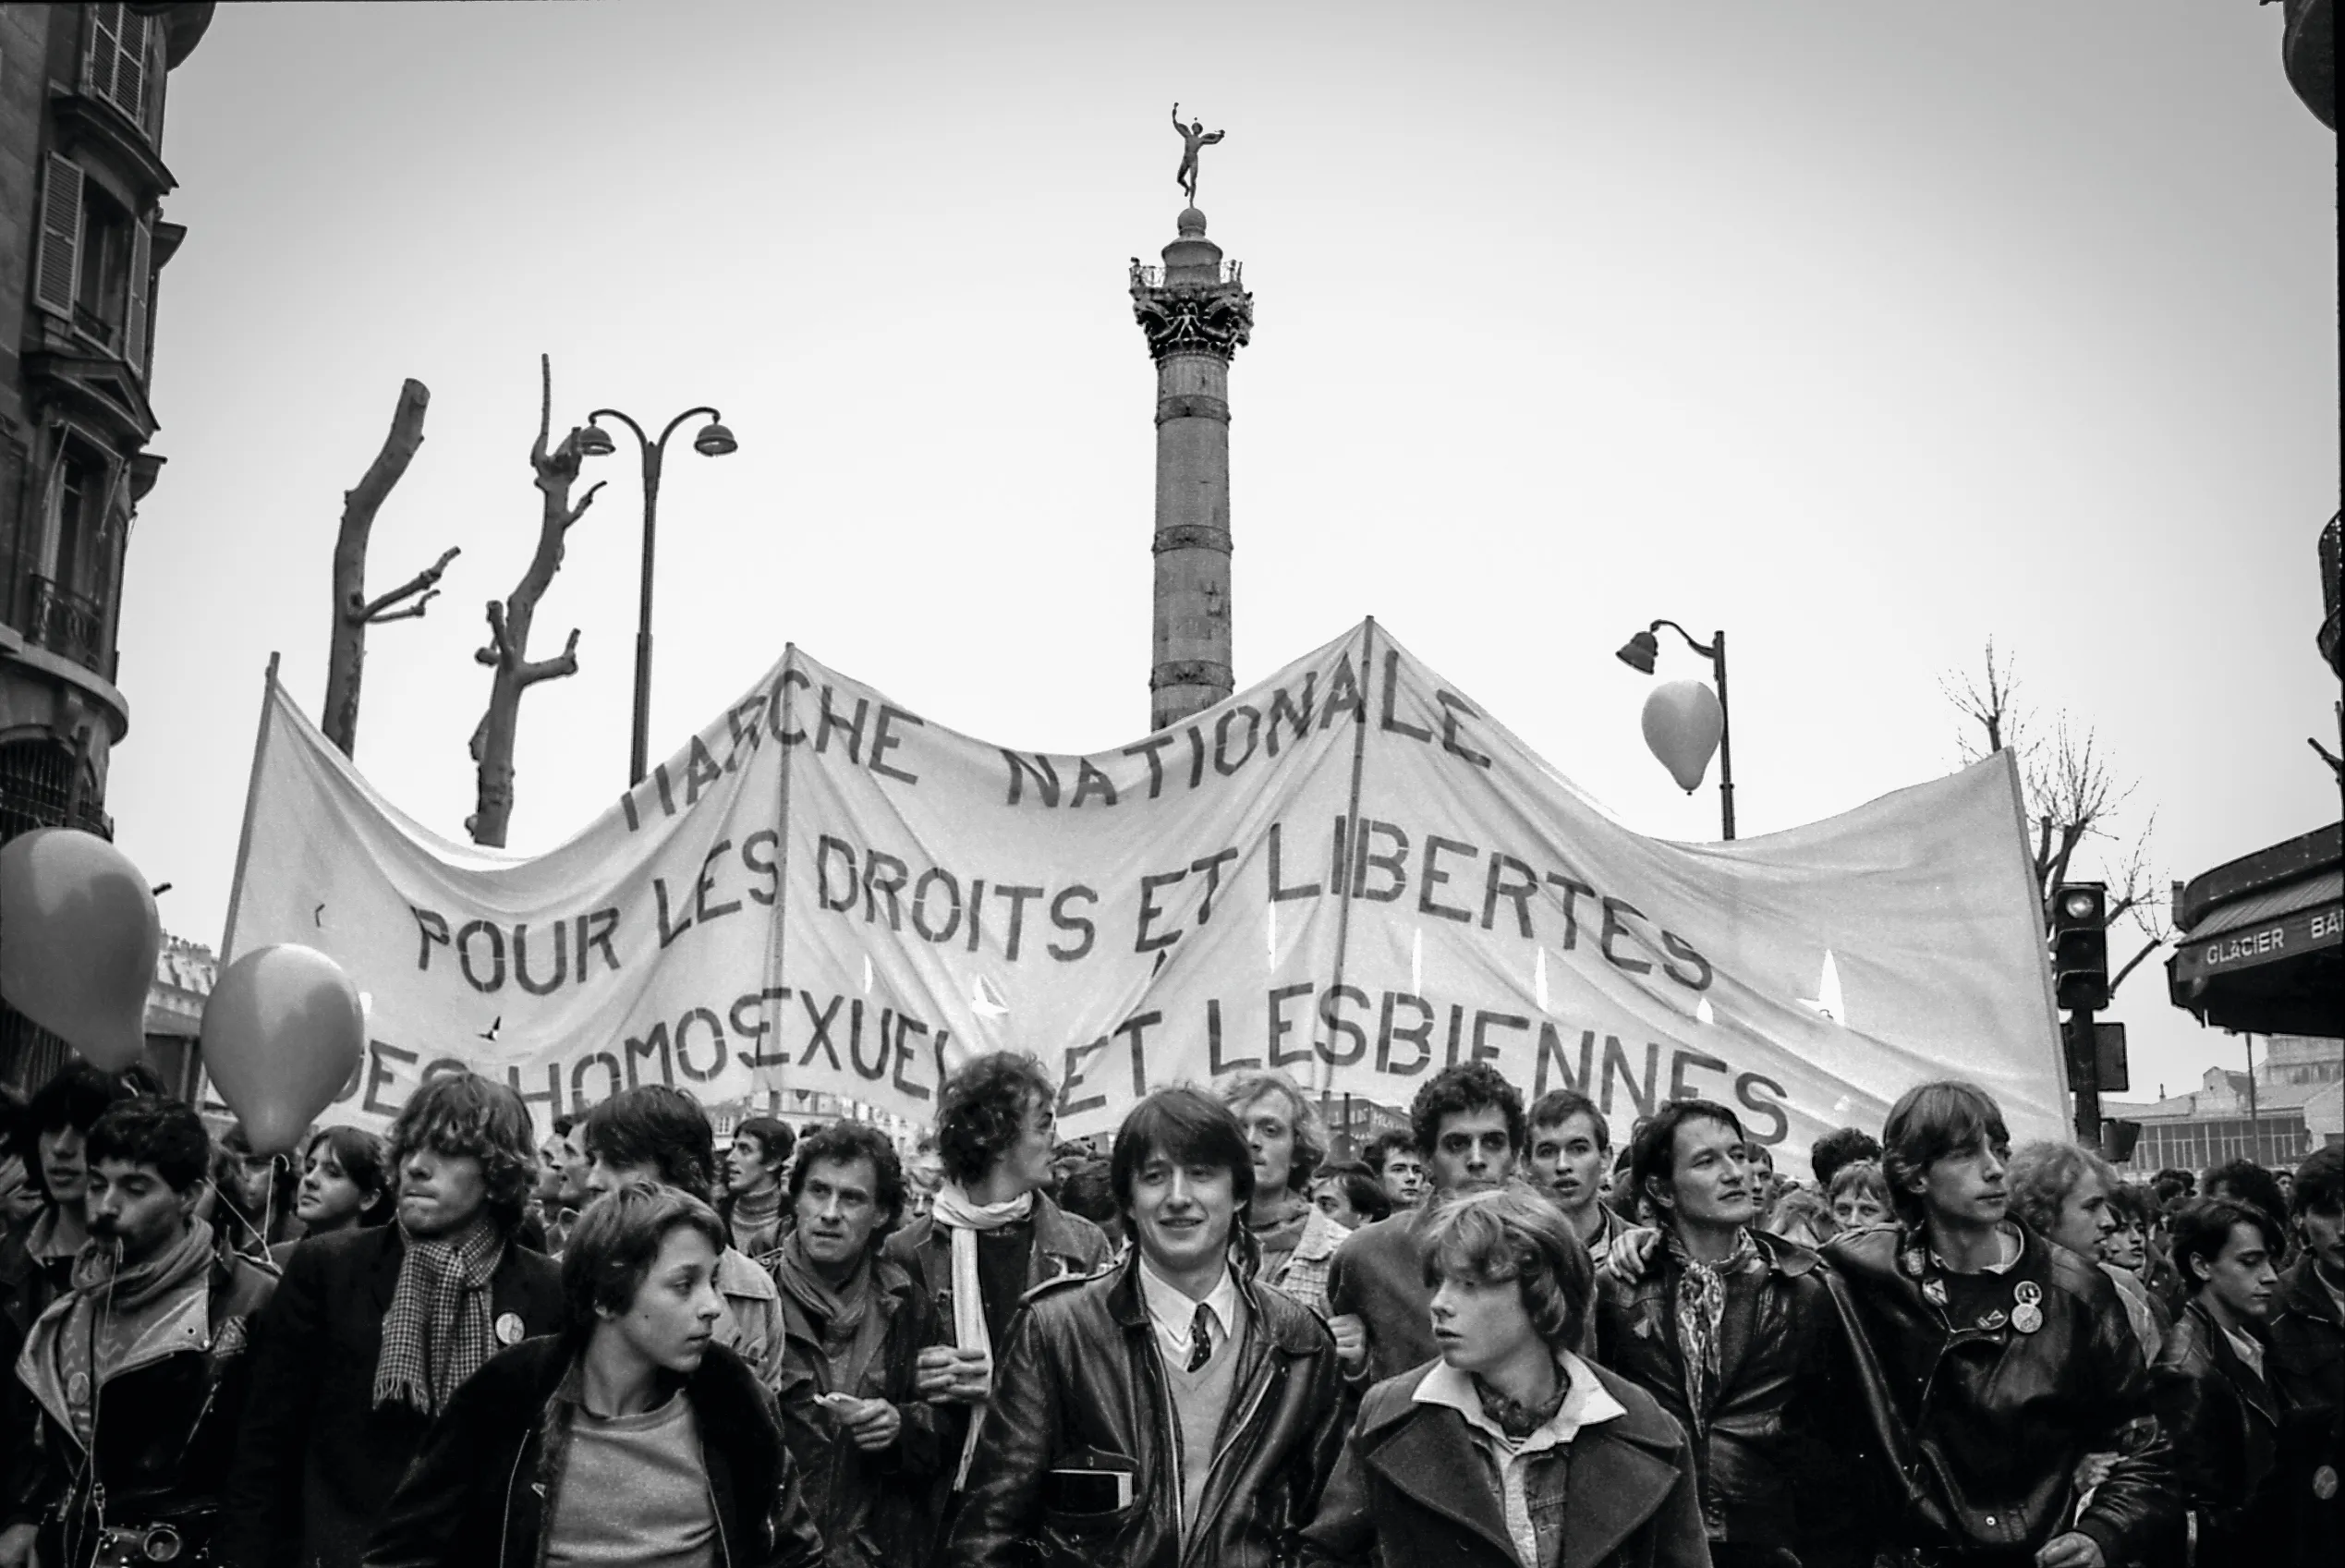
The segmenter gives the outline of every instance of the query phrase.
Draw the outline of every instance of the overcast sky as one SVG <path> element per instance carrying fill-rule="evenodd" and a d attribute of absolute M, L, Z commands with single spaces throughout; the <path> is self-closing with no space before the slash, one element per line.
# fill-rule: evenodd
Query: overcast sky
<path fill-rule="evenodd" d="M 1257 335 L 1232 371 L 1236 673 L 1243 686 L 1368 614 L 1636 829 L 1670 838 L 1715 836 L 1716 792 L 1679 793 L 1637 733 L 1647 684 L 1611 652 L 1653 616 L 1731 634 L 1739 825 L 1746 837 L 1824 817 L 1955 765 L 1958 722 L 1938 687 L 1993 639 L 2016 657 L 2025 700 L 2089 723 L 2136 791 L 2120 830 L 2157 815 L 2160 885 L 2337 818 L 2338 790 L 2304 737 L 2335 738 L 2314 540 L 2339 500 L 2335 142 L 2287 88 L 2278 7 L 2145 0 L 2116 6 L 1774 4 L 812 5 L 648 3 L 225 6 L 169 89 L 166 215 L 190 231 L 162 283 L 153 395 L 167 468 L 141 510 L 128 563 L 120 676 L 133 711 L 107 802 L 176 933 L 219 941 L 267 655 L 313 715 L 322 694 L 334 521 L 410 375 L 431 388 L 426 444 L 374 532 L 374 591 L 462 545 L 430 617 L 371 637 L 358 761 L 395 802 L 454 837 L 472 807 L 483 601 L 510 592 L 534 542 L 538 354 L 553 355 L 556 433 L 607 403 L 650 421 L 713 402 L 741 443 L 717 462 L 674 443 L 662 498 L 653 755 L 663 755 L 795 642 L 943 723 L 1012 747 L 1078 752 L 1130 742 L 1147 728 L 1154 377 L 1125 293 L 1125 264 L 1173 238 L 1174 99 L 1229 137 L 1206 153 L 1199 203 L 1256 295 Z M 543 849 L 575 833 L 625 785 L 640 510 L 632 454 L 616 458 L 539 616 L 538 656 L 578 626 L 582 671 L 524 699 L 514 845 Z M 2240 1045 L 2169 1006 L 2155 960 L 2124 987 L 2137 1094 L 2182 1088 Z M 1703 673 L 1672 643 L 1661 676 Z"/>

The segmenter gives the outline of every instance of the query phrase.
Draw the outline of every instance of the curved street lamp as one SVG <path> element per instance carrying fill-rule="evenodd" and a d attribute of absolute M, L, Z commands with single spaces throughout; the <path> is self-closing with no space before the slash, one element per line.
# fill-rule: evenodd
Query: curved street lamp
<path fill-rule="evenodd" d="M 737 443 L 715 408 L 703 406 L 687 409 L 672 419 L 654 441 L 637 421 L 620 410 L 605 408 L 593 411 L 578 437 L 578 450 L 586 456 L 607 456 L 616 452 L 615 443 L 599 422 L 607 418 L 619 421 L 633 433 L 640 447 L 643 491 L 643 530 L 629 782 L 631 787 L 646 777 L 650 713 L 656 511 L 665 443 L 685 421 L 701 414 L 709 419 L 694 438 L 694 449 L 705 456 L 727 456 L 737 449 Z"/>
<path fill-rule="evenodd" d="M 1659 652 L 1658 632 L 1665 626 L 1676 631 L 1695 654 L 1711 660 L 1719 708 L 1721 723 L 1719 741 L 1721 817 L 1723 840 L 1733 841 L 1735 833 L 1731 754 L 1731 711 L 1728 705 L 1726 639 L 1722 629 L 1714 632 L 1711 643 L 1705 645 L 1674 621 L 1663 619 L 1653 621 L 1647 629 L 1635 633 L 1615 655 L 1623 662 L 1647 675 L 1654 672 Z"/>

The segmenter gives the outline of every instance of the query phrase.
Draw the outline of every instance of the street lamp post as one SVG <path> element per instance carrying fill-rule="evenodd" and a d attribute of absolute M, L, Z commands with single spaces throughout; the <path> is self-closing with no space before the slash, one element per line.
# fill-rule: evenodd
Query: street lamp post
<path fill-rule="evenodd" d="M 698 407 L 684 411 L 670 421 L 656 439 L 649 438 L 642 427 L 624 412 L 605 407 L 591 414 L 579 440 L 580 450 L 588 456 L 610 456 L 616 447 L 600 422 L 607 417 L 620 422 L 633 433 L 640 447 L 643 491 L 643 526 L 629 781 L 631 788 L 647 774 L 653 631 L 652 627 L 657 504 L 665 443 L 686 419 L 705 414 L 709 421 L 695 437 L 694 449 L 708 457 L 734 453 L 738 444 L 714 407 Z"/>
<path fill-rule="evenodd" d="M 1731 739 L 1731 709 L 1729 705 L 1726 638 L 1722 629 L 1714 631 L 1711 642 L 1706 646 L 1673 620 L 1655 620 L 1648 629 L 1636 633 L 1615 655 L 1633 668 L 1648 675 L 1654 672 L 1659 651 L 1657 632 L 1666 626 L 1677 632 L 1694 652 L 1711 661 L 1720 711 L 1719 781 L 1723 839 L 1731 842 L 1735 837 Z"/>

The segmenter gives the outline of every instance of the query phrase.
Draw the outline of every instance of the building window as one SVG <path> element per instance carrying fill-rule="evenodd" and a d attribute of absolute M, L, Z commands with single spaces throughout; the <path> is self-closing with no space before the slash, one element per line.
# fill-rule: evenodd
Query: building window
<path fill-rule="evenodd" d="M 118 3 L 90 6 L 91 33 L 85 59 L 85 85 L 91 93 L 120 110 L 142 132 L 149 132 L 148 109 L 153 30 L 152 20 Z"/>
<path fill-rule="evenodd" d="M 76 326 L 113 349 L 123 348 L 137 224 L 100 184 L 85 181 L 74 318 Z"/>
<path fill-rule="evenodd" d="M 105 603 L 113 573 L 113 535 L 108 519 L 114 467 L 104 456 L 73 437 L 66 438 L 51 492 L 46 573 L 33 576 L 30 636 L 37 644 L 102 675 L 108 675 L 112 661 Z"/>
<path fill-rule="evenodd" d="M 72 159 L 54 152 L 47 160 L 43 198 L 40 250 L 34 276 L 34 303 L 143 374 L 147 354 L 154 268 L 152 226 Z"/>

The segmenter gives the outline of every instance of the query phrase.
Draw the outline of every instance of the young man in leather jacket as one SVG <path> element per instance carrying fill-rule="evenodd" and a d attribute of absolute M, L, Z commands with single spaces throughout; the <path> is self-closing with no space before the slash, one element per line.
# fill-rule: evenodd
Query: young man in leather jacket
<path fill-rule="evenodd" d="M 1158 1089 L 1126 1115 L 1111 1159 L 1117 1201 L 1136 1244 L 1121 1265 L 1082 1280 L 1056 1282 L 1035 1292 L 1009 1329 L 966 1495 L 942 1560 L 961 1568 L 1174 1568 L 1185 1562 L 1223 1568 L 1270 1568 L 1291 1562 L 1340 1449 L 1341 1380 L 1331 1336 L 1312 1311 L 1277 1290 L 1256 1286 L 1230 1258 L 1233 1227 L 1251 1197 L 1254 1161 L 1245 1133 L 1229 1109 L 1197 1088 Z"/>
<path fill-rule="evenodd" d="M 2174 1438 L 2181 1480 L 2188 1492 L 2191 1529 L 2178 1533 L 2172 1562 L 2188 1565 L 2253 1563 L 2286 1568 L 2290 1562 L 2288 1501 L 2277 1477 L 2285 1409 L 2266 1377 L 2267 1351 L 2262 1334 L 2274 1308 L 2278 1273 L 2274 1266 L 2286 1242 L 2279 1222 L 2250 1204 L 2217 1197 L 2192 1201 L 2175 1214 L 2170 1226 L 2174 1260 L 2193 1292 L 2166 1340 L 2155 1369 L 2160 1416 Z"/>
<path fill-rule="evenodd" d="M 226 1466 L 247 1385 L 246 1324 L 275 1287 L 273 1273 L 215 1246 L 210 1225 L 192 1217 L 211 1166 L 211 1139 L 193 1108 L 158 1095 L 116 1101 L 89 1129 L 86 1150 L 90 1239 L 75 1261 L 70 1291 L 53 1303 L 33 1326 L 14 1370 L 38 1416 L 0 1437 L 0 1474 L 7 1491 L 0 1564 L 20 1568 L 36 1544 L 45 1568 L 84 1568 L 92 1562 L 175 1559 L 192 1563 L 210 1562 Z"/>
<path fill-rule="evenodd" d="M 1845 1282 L 1864 1347 L 1860 1382 L 1901 1492 L 1891 1537 L 1904 1562 L 1967 1568 L 2118 1568 L 2142 1555 L 2168 1528 L 2178 1508 L 2171 1450 L 2153 1415 L 2150 1380 L 2120 1299 L 2094 1262 L 2047 1244 L 2009 1213 L 2009 1132 L 1997 1102 L 1976 1085 L 1952 1081 L 1920 1085 L 1899 1099 L 1883 1129 L 1883 1165 L 1902 1223 L 1838 1236 L 1822 1253 Z M 2079 1463 L 2088 1453 L 2116 1455 L 2088 1498 L 2076 1482 Z"/>
<path fill-rule="evenodd" d="M 1823 1440 L 1828 1430 L 1845 1438 L 1848 1426 L 1832 1418 L 1852 1370 L 1844 1322 L 1834 1300 L 1835 1282 L 1814 1251 L 1757 1230 L 1759 1174 L 1746 1160 L 1744 1131 L 1732 1110 L 1713 1102 L 1691 1099 L 1668 1103 L 1641 1127 L 1633 1144 L 1631 1179 L 1661 1221 L 1661 1245 L 1634 1283 L 1610 1271 L 1598 1277 L 1595 1307 L 1596 1359 L 1645 1390 L 1685 1429 L 1691 1442 L 1710 1557 L 1717 1568 L 1777 1568 L 1833 1561 L 1831 1516 L 1850 1504 L 1847 1478 Z"/>

